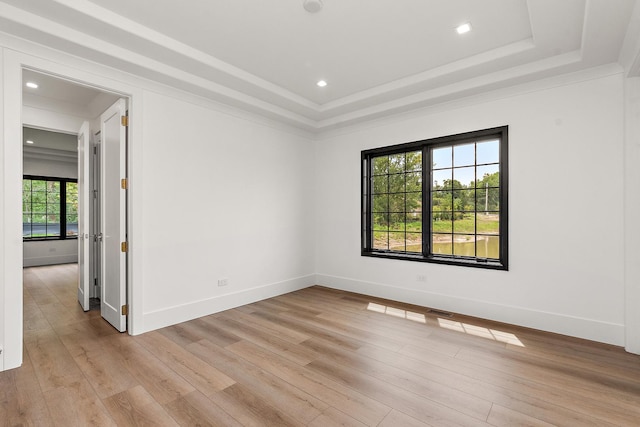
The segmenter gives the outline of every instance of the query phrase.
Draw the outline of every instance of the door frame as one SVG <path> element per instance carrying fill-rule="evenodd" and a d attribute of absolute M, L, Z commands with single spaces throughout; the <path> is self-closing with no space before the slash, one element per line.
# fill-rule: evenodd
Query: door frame
<path fill-rule="evenodd" d="M 138 105 L 142 98 L 142 88 L 108 77 L 110 73 L 122 78 L 119 74 L 108 68 L 80 60 L 76 57 L 53 51 L 45 52 L 53 61 L 0 46 L 0 75 L 3 79 L 3 102 L 0 109 L 4 124 L 3 143 L 0 147 L 0 159 L 4 172 L 0 178 L 3 198 L 0 202 L 0 226 L 0 243 L 3 247 L 4 257 L 0 262 L 4 293 L 0 292 L 0 302 L 4 307 L 4 316 L 0 316 L 0 343 L 4 343 L 0 357 L 0 371 L 19 367 L 22 363 L 23 337 L 23 297 L 22 292 L 23 244 L 21 230 L 22 217 L 21 212 L 22 152 L 22 69 L 29 69 L 47 74 L 79 84 L 89 86 L 127 98 L 131 123 L 127 130 L 129 143 L 127 148 L 129 188 L 127 194 L 127 212 L 129 250 L 127 254 L 127 273 L 128 333 L 132 335 L 142 332 L 142 321 L 141 304 L 142 289 L 135 285 L 136 267 L 133 262 L 136 257 L 136 248 L 142 246 L 137 237 L 137 219 L 140 215 L 139 210 L 134 216 L 133 209 L 136 189 L 142 187 L 141 181 L 137 179 L 136 171 L 142 168 L 142 147 L 134 141 L 141 141 L 141 127 L 134 124 L 141 123 L 141 110 Z"/>

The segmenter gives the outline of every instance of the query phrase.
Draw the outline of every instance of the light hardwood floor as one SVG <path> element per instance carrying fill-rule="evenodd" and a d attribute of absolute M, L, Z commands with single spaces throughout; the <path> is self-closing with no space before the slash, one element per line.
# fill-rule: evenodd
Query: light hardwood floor
<path fill-rule="evenodd" d="M 640 358 L 619 348 L 457 315 L 444 318 L 423 308 L 317 286 L 134 337 L 118 333 L 94 312 L 83 313 L 76 301 L 76 265 L 24 269 L 24 365 L 20 368 L 0 373 L 0 419 L 3 425 L 68 426 L 104 425 L 335 426 L 424 426 L 483 425 L 640 426 Z"/>

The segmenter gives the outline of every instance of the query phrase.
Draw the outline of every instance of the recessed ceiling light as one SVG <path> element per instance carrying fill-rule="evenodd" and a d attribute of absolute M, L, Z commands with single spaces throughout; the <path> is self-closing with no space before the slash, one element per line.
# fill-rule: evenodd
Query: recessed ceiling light
<path fill-rule="evenodd" d="M 460 25 L 456 28 L 457 33 L 459 34 L 463 34 L 469 32 L 471 29 L 471 24 L 469 23 L 465 23 Z"/>
<path fill-rule="evenodd" d="M 26 143 L 29 144 L 34 144 L 34 141 L 30 140 L 26 140 Z"/>
<path fill-rule="evenodd" d="M 322 9 L 323 5 L 322 0 L 304 0 L 303 5 L 304 8 L 307 12 L 312 13 L 316 13 L 320 11 Z"/>
<path fill-rule="evenodd" d="M 320 80 L 316 83 L 318 87 L 325 87 L 327 86 L 327 82 L 324 80 Z"/>
<path fill-rule="evenodd" d="M 33 82 L 28 82 L 27 81 L 26 86 L 30 88 L 36 89 L 40 86 L 37 83 Z"/>

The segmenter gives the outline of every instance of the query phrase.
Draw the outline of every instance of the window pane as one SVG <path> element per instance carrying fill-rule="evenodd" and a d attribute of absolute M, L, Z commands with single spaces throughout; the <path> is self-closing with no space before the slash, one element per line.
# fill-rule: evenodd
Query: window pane
<path fill-rule="evenodd" d="M 457 190 L 453 192 L 453 207 L 454 211 L 470 211 L 474 210 L 474 206 L 475 202 L 474 197 L 474 190 Z"/>
<path fill-rule="evenodd" d="M 432 231 L 435 233 L 451 233 L 453 230 L 453 223 L 451 219 L 451 212 L 442 213 L 444 212 L 434 212 L 432 216 L 433 216 L 432 227 Z"/>
<path fill-rule="evenodd" d="M 432 253 L 435 254 L 452 255 L 452 234 L 432 234 Z"/>
<path fill-rule="evenodd" d="M 381 157 L 377 157 L 373 159 L 373 167 L 374 165 L 373 171 L 374 175 L 388 174 L 389 163 L 389 159 L 388 156 L 383 156 Z"/>
<path fill-rule="evenodd" d="M 477 256 L 480 258 L 499 259 L 500 255 L 500 240 L 499 236 L 479 236 L 477 244 Z"/>
<path fill-rule="evenodd" d="M 373 216 L 373 229 L 376 230 L 388 230 L 389 224 L 389 214 L 387 213 L 374 213 Z"/>
<path fill-rule="evenodd" d="M 389 210 L 389 196 L 385 194 L 386 195 L 374 195 L 373 198 L 373 202 L 372 211 L 375 212 L 388 212 Z"/>
<path fill-rule="evenodd" d="M 496 212 L 487 214 L 481 213 L 477 213 L 477 232 L 484 234 L 499 234 L 500 231 L 499 214 Z"/>
<path fill-rule="evenodd" d="M 414 213 L 407 213 L 406 218 L 406 230 L 412 232 L 418 232 L 422 231 L 422 214 Z"/>
<path fill-rule="evenodd" d="M 455 235 L 454 238 L 453 250 L 453 254 L 457 256 L 475 257 L 475 235 Z"/>
<path fill-rule="evenodd" d="M 447 168 L 452 167 L 452 147 L 448 147 L 440 148 L 432 150 L 432 164 L 434 169 Z"/>
<path fill-rule="evenodd" d="M 389 232 L 389 249 L 397 251 L 405 251 L 405 232 Z"/>
<path fill-rule="evenodd" d="M 405 170 L 408 172 L 414 171 L 418 171 L 422 170 L 422 151 L 416 151 L 412 152 L 406 153 L 405 166 Z"/>
<path fill-rule="evenodd" d="M 46 192 L 32 191 L 31 195 L 31 199 L 32 203 L 42 203 L 46 204 L 47 200 L 47 194 Z"/>
<path fill-rule="evenodd" d="M 33 203 L 32 206 L 32 210 L 34 213 L 41 214 L 46 214 L 47 210 L 47 206 L 46 203 Z"/>
<path fill-rule="evenodd" d="M 32 183 L 32 191 L 36 192 L 46 192 L 47 187 L 46 186 L 46 181 L 38 180 L 33 180 Z"/>
<path fill-rule="evenodd" d="M 405 172 L 405 156 L 404 152 L 399 154 L 389 156 L 389 173 L 391 174 Z"/>
<path fill-rule="evenodd" d="M 499 163 L 499 140 L 493 140 L 489 141 L 481 142 L 476 145 L 476 158 L 477 164 L 492 163 Z"/>
<path fill-rule="evenodd" d="M 470 167 L 457 168 L 453 169 L 453 174 L 454 184 L 453 182 L 454 189 L 459 188 L 462 186 L 467 187 L 471 185 L 471 183 L 475 181 L 475 167 L 472 166 Z"/>
<path fill-rule="evenodd" d="M 407 233 L 406 251 L 411 252 L 422 253 L 422 237 L 421 233 Z"/>
<path fill-rule="evenodd" d="M 54 181 L 46 181 L 46 184 L 47 192 L 52 193 L 59 193 L 60 191 L 60 182 Z"/>
<path fill-rule="evenodd" d="M 60 234 L 60 228 L 58 223 L 50 223 L 46 225 L 46 236 L 59 236 Z"/>
<path fill-rule="evenodd" d="M 77 236 L 78 234 L 78 220 L 77 215 L 67 215 L 66 230 L 66 235 L 69 236 Z"/>
<path fill-rule="evenodd" d="M 478 166 L 477 171 L 477 179 L 476 187 L 484 188 L 488 183 L 488 186 L 499 187 L 499 165 L 496 164 L 492 165 Z"/>
<path fill-rule="evenodd" d="M 406 218 L 404 213 L 395 213 L 390 215 L 390 223 L 389 227 L 391 231 L 405 231 L 405 222 Z"/>
<path fill-rule="evenodd" d="M 421 172 L 414 172 L 410 173 L 407 173 L 405 177 L 406 183 L 406 191 L 410 192 L 413 191 L 422 191 L 422 183 Z"/>
<path fill-rule="evenodd" d="M 387 193 L 388 191 L 388 175 L 381 175 L 377 176 L 373 176 L 373 192 L 374 194 Z"/>
<path fill-rule="evenodd" d="M 452 209 L 452 196 L 454 194 L 450 191 L 433 191 L 432 194 L 432 200 L 431 202 L 434 213 L 436 212 L 451 211 Z"/>
<path fill-rule="evenodd" d="M 471 213 L 464 213 L 456 212 L 455 215 L 455 219 L 453 222 L 453 231 L 456 233 L 476 233 L 475 226 L 475 214 Z"/>
<path fill-rule="evenodd" d="M 452 174 L 452 170 L 450 169 L 441 170 L 433 171 L 432 176 L 432 189 L 439 189 L 450 188 L 451 184 Z"/>
<path fill-rule="evenodd" d="M 454 166 L 470 166 L 475 164 L 475 146 L 474 142 L 469 144 L 456 145 L 454 148 L 454 152 L 453 156 L 454 160 Z"/>
<path fill-rule="evenodd" d="M 389 197 L 389 208 L 390 212 L 405 212 L 405 194 L 401 193 L 399 194 L 391 194 Z"/>
<path fill-rule="evenodd" d="M 389 192 L 392 193 L 405 192 L 405 174 L 395 174 L 393 175 L 389 175 Z"/>
<path fill-rule="evenodd" d="M 376 249 L 383 250 L 387 250 L 388 248 L 388 238 L 389 240 L 388 232 L 384 231 L 374 231 L 373 236 L 373 248 Z"/>

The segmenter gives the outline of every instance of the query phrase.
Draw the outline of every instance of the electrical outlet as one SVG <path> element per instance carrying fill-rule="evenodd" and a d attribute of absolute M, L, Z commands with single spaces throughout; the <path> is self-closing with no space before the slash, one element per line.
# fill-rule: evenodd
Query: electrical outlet
<path fill-rule="evenodd" d="M 223 279 L 218 279 L 218 286 L 220 287 L 229 285 L 228 284 L 228 278 L 221 278 Z"/>
<path fill-rule="evenodd" d="M 419 282 L 425 282 L 427 281 L 426 276 L 427 275 L 420 274 L 416 276 L 416 280 Z"/>

